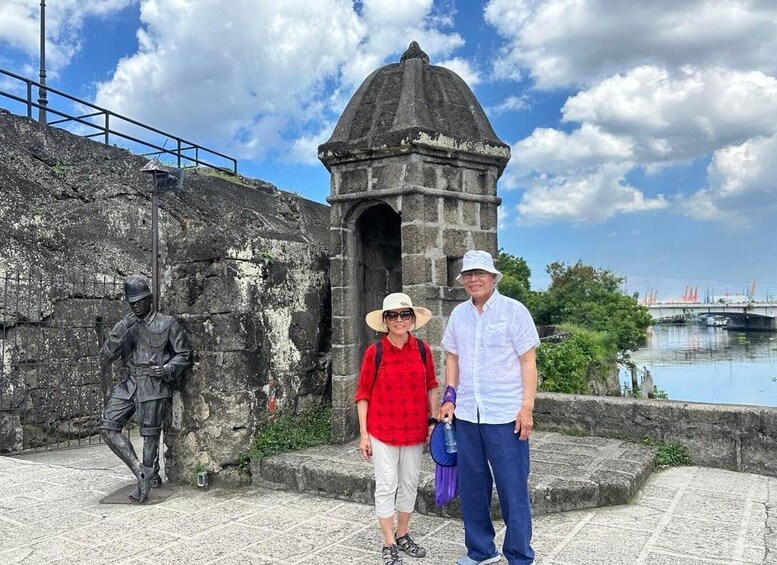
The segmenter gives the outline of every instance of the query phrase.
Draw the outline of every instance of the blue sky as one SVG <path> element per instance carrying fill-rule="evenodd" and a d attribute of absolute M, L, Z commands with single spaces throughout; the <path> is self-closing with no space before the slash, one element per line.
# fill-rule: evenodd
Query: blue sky
<path fill-rule="evenodd" d="M 354 90 L 374 68 L 396 61 L 412 39 L 418 41 L 434 63 L 454 69 L 472 87 L 502 140 L 511 145 L 513 157 L 498 185 L 502 204 L 498 242 L 508 251 L 529 260 L 535 289 L 546 286 L 545 265 L 553 261 L 581 261 L 622 274 L 629 292 L 657 289 L 659 300 L 681 296 L 686 286 L 699 287 L 698 295 L 740 293 L 757 278 L 757 296 L 777 295 L 775 178 L 777 166 L 777 3 L 771 1 L 633 0 L 436 0 L 284 0 L 50 0 L 47 9 L 47 84 L 240 159 L 240 171 L 324 203 L 329 189 L 328 171 L 316 159 L 316 146 L 327 139 Z M 38 78 L 39 0 L 4 0 L 0 5 L 0 68 Z M 0 90 L 16 90 L 19 86 L 0 77 Z M 0 97 L 0 106 L 18 109 Z"/>

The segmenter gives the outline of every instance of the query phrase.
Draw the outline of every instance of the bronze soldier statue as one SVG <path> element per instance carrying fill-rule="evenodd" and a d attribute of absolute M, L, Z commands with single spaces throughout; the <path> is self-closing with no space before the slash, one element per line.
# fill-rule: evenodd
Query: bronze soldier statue
<path fill-rule="evenodd" d="M 128 466 L 138 480 L 137 488 L 128 496 L 141 504 L 148 498 L 151 488 L 159 484 L 159 443 L 162 426 L 171 408 L 172 387 L 190 363 L 190 347 L 180 324 L 171 316 L 155 311 L 152 306 L 152 294 L 147 281 L 141 276 L 131 275 L 124 282 L 125 299 L 129 304 L 131 312 L 115 324 L 101 351 L 101 360 L 107 364 L 121 357 L 122 367 L 120 380 L 103 411 L 101 429 L 102 435 L 110 449 Z M 142 460 L 138 458 L 131 443 L 122 433 L 123 427 L 136 412 L 141 436 L 144 440 Z"/>

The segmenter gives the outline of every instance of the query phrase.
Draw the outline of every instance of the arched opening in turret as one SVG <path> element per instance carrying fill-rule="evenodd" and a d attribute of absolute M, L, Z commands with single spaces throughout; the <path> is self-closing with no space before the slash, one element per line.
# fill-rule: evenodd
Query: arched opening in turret
<path fill-rule="evenodd" d="M 363 351 L 367 344 L 376 339 L 376 333 L 367 327 L 363 321 L 368 312 L 382 307 L 383 298 L 389 293 L 402 291 L 401 230 L 401 218 L 388 204 L 380 203 L 366 209 L 357 220 L 355 224 L 356 246 L 355 268 L 357 277 L 355 295 L 359 301 L 358 316 L 358 326 L 362 330 L 357 334 L 359 351 Z"/>

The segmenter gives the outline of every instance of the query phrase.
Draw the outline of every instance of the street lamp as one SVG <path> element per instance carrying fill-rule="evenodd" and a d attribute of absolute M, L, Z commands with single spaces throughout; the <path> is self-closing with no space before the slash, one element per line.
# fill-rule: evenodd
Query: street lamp
<path fill-rule="evenodd" d="M 156 159 L 151 159 L 140 171 L 152 174 L 152 221 L 151 225 L 152 237 L 152 271 L 153 305 L 154 311 L 158 311 L 159 291 L 158 262 L 158 206 L 160 193 L 179 191 L 183 188 L 183 169 L 169 169 L 165 167 Z"/>
<path fill-rule="evenodd" d="M 40 73 L 39 96 L 38 102 L 39 106 L 39 122 L 43 124 L 47 124 L 47 114 L 46 110 L 47 104 L 46 77 L 45 60 L 45 0 L 41 0 L 40 5 L 41 10 L 40 13 Z"/>

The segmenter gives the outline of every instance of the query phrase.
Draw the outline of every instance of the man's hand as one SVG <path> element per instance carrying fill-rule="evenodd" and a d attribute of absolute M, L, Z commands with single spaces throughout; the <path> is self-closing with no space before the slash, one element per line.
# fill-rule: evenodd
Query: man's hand
<path fill-rule="evenodd" d="M 444 402 L 440 407 L 438 411 L 437 417 L 438 421 L 443 422 L 452 422 L 454 414 L 455 406 L 452 402 Z"/>
<path fill-rule="evenodd" d="M 161 378 L 167 380 L 167 374 L 163 366 L 149 366 L 149 374 L 154 377 Z"/>
<path fill-rule="evenodd" d="M 522 406 L 516 416 L 514 433 L 519 434 L 519 439 L 522 441 L 526 441 L 533 430 L 533 410 Z"/>
<path fill-rule="evenodd" d="M 371 461 L 372 454 L 372 450 L 370 438 L 368 434 L 361 434 L 360 438 L 359 449 L 363 457 L 367 462 Z"/>

